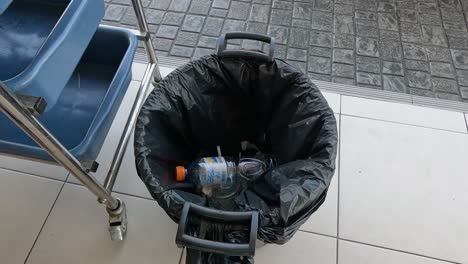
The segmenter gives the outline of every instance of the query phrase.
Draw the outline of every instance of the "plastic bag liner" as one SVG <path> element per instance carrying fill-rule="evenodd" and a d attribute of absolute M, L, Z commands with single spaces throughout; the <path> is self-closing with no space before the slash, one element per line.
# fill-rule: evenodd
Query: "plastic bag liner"
<path fill-rule="evenodd" d="M 334 115 L 318 88 L 301 72 L 280 59 L 276 59 L 272 62 L 265 62 L 244 58 L 232 58 L 209 55 L 187 64 L 175 70 L 164 79 L 148 97 L 139 115 L 135 131 L 135 155 L 138 174 L 154 198 L 172 219 L 177 222 L 185 202 L 232 211 L 258 211 L 260 215 L 258 233 L 258 238 L 266 243 L 285 244 L 314 211 L 323 203 L 334 172 L 337 149 L 337 127 Z M 246 140 L 256 145 L 264 153 L 274 154 L 282 164 L 267 172 L 255 182 L 228 202 L 210 201 L 200 195 L 188 184 L 175 182 L 174 170 L 177 165 L 187 165 L 198 157 L 217 156 L 216 147 L 220 145 L 224 156 L 238 156 L 242 142 Z"/>

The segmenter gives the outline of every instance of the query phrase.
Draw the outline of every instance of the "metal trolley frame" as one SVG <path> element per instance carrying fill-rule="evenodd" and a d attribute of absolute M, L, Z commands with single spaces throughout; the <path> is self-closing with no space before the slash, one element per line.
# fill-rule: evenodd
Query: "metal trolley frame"
<path fill-rule="evenodd" d="M 43 101 L 39 98 L 17 95 L 10 90 L 4 83 L 0 82 L 0 110 L 49 154 L 57 163 L 65 168 L 79 180 L 90 191 L 98 198 L 98 201 L 106 206 L 106 210 L 109 216 L 109 231 L 112 240 L 118 241 L 124 239 L 127 231 L 127 219 L 125 203 L 111 194 L 112 190 L 124 156 L 127 145 L 129 141 L 140 110 L 149 91 L 152 83 L 156 83 L 160 81 L 161 77 L 157 60 L 141 0 L 132 0 L 132 4 L 138 21 L 138 26 L 139 30 L 130 30 L 139 40 L 143 41 L 148 58 L 148 64 L 131 111 L 120 139 L 104 184 L 100 184 L 90 173 L 96 165 L 96 162 L 79 161 L 36 119 L 35 115 L 40 114 L 44 109 Z"/>

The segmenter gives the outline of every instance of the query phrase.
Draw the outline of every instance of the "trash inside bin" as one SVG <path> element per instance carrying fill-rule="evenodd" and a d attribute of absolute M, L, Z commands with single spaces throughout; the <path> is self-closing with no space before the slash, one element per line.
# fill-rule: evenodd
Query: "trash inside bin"
<path fill-rule="evenodd" d="M 229 211 L 258 213 L 258 238 L 266 243 L 285 244 L 299 228 L 323 203 L 334 172 L 337 149 L 337 129 L 334 115 L 318 88 L 301 72 L 282 60 L 272 58 L 274 45 L 270 38 L 251 34 L 230 33 L 221 37 L 217 55 L 209 55 L 189 63 L 175 70 L 164 79 L 148 97 L 140 113 L 135 130 L 135 155 L 138 174 L 154 198 L 174 221 L 179 222 L 185 203 Z M 190 185 L 176 181 L 174 173 L 175 166 L 188 165 L 199 157 L 217 156 L 217 146 L 221 147 L 223 155 L 236 156 L 241 150 L 241 144 L 245 141 L 252 142 L 263 152 L 277 157 L 280 162 L 277 166 L 268 170 L 227 202 L 205 198 Z M 260 54 L 254 51 L 225 51 L 226 41 L 230 38 L 248 38 L 270 42 L 270 55 Z M 232 226 L 227 225 L 221 230 L 214 224 L 194 233 L 211 233 L 207 237 L 219 237 L 226 242 L 236 243 L 240 240 L 250 240 Z M 234 259 L 215 250 L 210 254 L 202 256 L 204 263 L 230 262 Z"/>

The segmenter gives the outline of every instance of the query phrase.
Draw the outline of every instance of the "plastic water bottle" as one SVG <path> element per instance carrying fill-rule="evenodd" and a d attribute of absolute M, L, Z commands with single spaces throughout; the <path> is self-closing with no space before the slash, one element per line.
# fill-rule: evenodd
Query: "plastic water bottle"
<path fill-rule="evenodd" d="M 266 158 L 262 157 L 242 158 L 236 164 L 235 159 L 228 157 L 207 157 L 196 160 L 191 165 L 186 168 L 182 166 L 176 166 L 176 181 L 182 182 L 185 181 L 193 184 L 206 195 L 210 197 L 225 198 L 234 195 L 239 189 L 241 185 L 241 177 L 249 182 L 258 179 L 268 169 L 277 164 L 273 158 Z"/>
<path fill-rule="evenodd" d="M 176 166 L 176 181 L 180 182 L 185 181 L 193 184 L 206 195 L 210 197 L 223 198 L 231 196 L 237 192 L 240 186 L 239 179 L 236 174 L 237 170 L 236 162 L 232 159 L 227 157 L 205 157 L 194 161 L 191 165 L 186 168 L 182 166 Z"/>

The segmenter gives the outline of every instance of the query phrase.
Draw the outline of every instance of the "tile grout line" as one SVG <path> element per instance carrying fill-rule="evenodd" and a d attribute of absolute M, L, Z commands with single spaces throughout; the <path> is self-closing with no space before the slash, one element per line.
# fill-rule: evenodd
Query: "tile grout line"
<path fill-rule="evenodd" d="M 413 124 L 400 122 L 394 121 L 385 120 L 374 118 L 359 116 L 354 115 L 350 114 L 345 114 L 341 113 L 341 115 L 342 115 L 350 117 L 365 119 L 371 120 L 378 121 L 395 124 L 403 125 L 428 129 L 440 131 L 449 132 L 454 133 L 467 135 L 467 132 L 463 132 L 446 129 L 438 128 L 431 127 Z"/>
<path fill-rule="evenodd" d="M 465 113 L 463 113 L 464 118 L 465 122 L 465 125 L 467 129 L 467 134 L 468 132 L 468 121 Z"/>
<path fill-rule="evenodd" d="M 336 237 L 334 236 L 316 232 L 304 230 L 299 230 L 300 232 L 307 233 L 319 236 L 328 238 L 335 239 L 338 241 L 343 241 L 357 244 L 366 246 L 380 249 L 394 252 L 398 252 L 401 253 L 425 258 L 444 262 L 454 264 L 463 264 L 463 263 L 442 259 L 421 254 L 411 252 L 392 248 L 377 245 L 364 242 L 362 242 L 350 239 Z"/>
<path fill-rule="evenodd" d="M 342 117 L 341 113 L 342 105 L 342 96 L 340 96 L 340 107 L 338 135 L 338 158 L 337 189 L 337 226 L 336 253 L 336 264 L 340 263 L 339 262 L 339 225 L 340 217 L 339 219 L 340 213 L 340 196 L 341 170 L 342 172 L 341 165 L 341 151 L 342 141 L 341 143 L 342 137 Z"/>
<path fill-rule="evenodd" d="M 55 181 L 62 182 L 66 182 L 67 177 L 68 178 L 69 173 L 67 170 L 65 180 L 62 180 L 46 176 L 36 174 L 27 172 L 21 171 L 15 169 L 9 168 L 0 167 L 0 170 L 10 171 L 11 172 L 23 174 L 29 176 L 37 177 L 40 178 Z"/>
<path fill-rule="evenodd" d="M 59 191 L 43 223 L 27 255 L 24 261 L 24 263 L 27 263 L 32 252 L 35 247 L 40 236 L 56 204 L 60 196 L 68 178 L 70 174 L 69 172 Z"/>
<path fill-rule="evenodd" d="M 425 258 L 454 264 L 462 264 L 464 263 L 452 261 L 434 257 L 428 256 L 423 254 L 413 253 L 408 251 L 396 249 L 391 248 L 368 243 L 356 241 L 351 239 L 339 238 L 337 239 L 343 241 L 347 242 L 354 243 L 367 246 L 381 249 L 391 251 L 402 253 L 406 254 Z"/>

